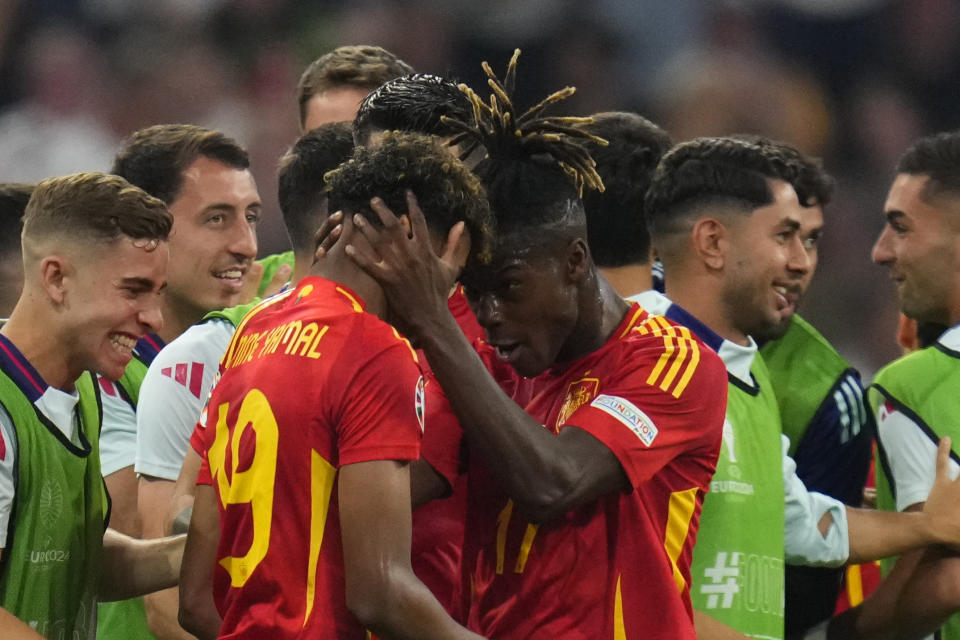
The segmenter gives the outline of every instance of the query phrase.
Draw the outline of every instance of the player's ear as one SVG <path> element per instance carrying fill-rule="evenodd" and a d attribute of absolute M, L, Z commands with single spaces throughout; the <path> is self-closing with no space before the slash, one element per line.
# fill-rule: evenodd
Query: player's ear
<path fill-rule="evenodd" d="M 567 249 L 567 271 L 569 279 L 573 282 L 580 282 L 586 277 L 589 272 L 590 262 L 590 253 L 586 241 L 582 238 L 576 238 L 569 243 Z"/>
<path fill-rule="evenodd" d="M 75 268 L 68 258 L 55 254 L 42 259 L 39 266 L 39 273 L 40 285 L 54 304 L 61 305 L 66 300 L 67 280 L 72 277 L 75 272 Z"/>
<path fill-rule="evenodd" d="M 727 249 L 729 242 L 729 231 L 723 223 L 714 218 L 702 218 L 694 224 L 691 234 L 691 240 L 694 251 L 708 268 L 712 270 L 719 270 L 724 267 Z"/>

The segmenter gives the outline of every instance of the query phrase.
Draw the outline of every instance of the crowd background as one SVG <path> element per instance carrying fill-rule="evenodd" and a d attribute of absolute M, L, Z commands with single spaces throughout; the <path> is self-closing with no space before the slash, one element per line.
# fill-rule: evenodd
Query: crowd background
<path fill-rule="evenodd" d="M 665 127 L 677 142 L 701 135 L 758 133 L 789 142 L 809 154 L 821 157 L 839 185 L 827 213 L 820 268 L 801 310 L 870 381 L 875 370 L 899 354 L 894 339 L 897 301 L 886 271 L 871 264 L 868 252 L 881 227 L 881 210 L 898 155 L 919 135 L 960 127 L 960 3 L 955 0 L 441 0 L 203 0 L 0 0 L 0 181 L 30 181 L 81 170 L 106 170 L 126 133 L 154 123 L 187 122 L 221 130 L 247 146 L 266 210 L 260 233 L 260 256 L 288 248 L 276 201 L 275 162 L 298 135 L 295 89 L 300 70 L 321 54 L 343 44 L 380 44 L 418 69 L 482 86 L 481 60 L 501 71 L 515 46 L 523 49 L 519 106 L 568 84 L 579 90 L 562 108 L 565 114 L 583 115 L 604 110 L 635 110 Z"/>

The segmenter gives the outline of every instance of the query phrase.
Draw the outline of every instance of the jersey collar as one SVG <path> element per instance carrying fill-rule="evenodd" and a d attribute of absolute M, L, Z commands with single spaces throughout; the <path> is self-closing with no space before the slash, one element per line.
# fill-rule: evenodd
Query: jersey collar
<path fill-rule="evenodd" d="M 659 292 L 651 290 L 626 298 L 630 301 L 637 302 L 649 312 L 664 316 L 677 323 L 687 327 L 718 354 L 724 363 L 729 375 L 735 378 L 749 388 L 754 388 L 756 384 L 750 372 L 758 348 L 753 338 L 749 338 L 749 345 L 739 345 L 721 337 L 694 316 Z"/>
<path fill-rule="evenodd" d="M 35 403 L 46 391 L 49 386 L 38 372 L 11 341 L 5 336 L 0 333 L 0 367 L 27 397 L 31 403 Z"/>
<path fill-rule="evenodd" d="M 960 324 L 957 324 L 944 332 L 937 340 L 938 343 L 947 349 L 953 352 L 960 352 Z"/>
<path fill-rule="evenodd" d="M 141 338 L 134 347 L 134 353 L 135 357 L 149 367 L 160 351 L 165 345 L 163 339 L 155 333 L 148 333 Z"/>

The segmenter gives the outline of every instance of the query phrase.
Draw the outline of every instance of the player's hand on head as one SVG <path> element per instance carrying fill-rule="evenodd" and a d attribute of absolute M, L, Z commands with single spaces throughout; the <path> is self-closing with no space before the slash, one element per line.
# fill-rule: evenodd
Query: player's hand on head
<path fill-rule="evenodd" d="M 955 550 L 960 550 L 960 479 L 951 477 L 950 466 L 951 441 L 949 437 L 945 437 L 940 440 L 937 453 L 936 476 L 933 486 L 923 507 L 923 513 L 930 517 L 935 539 L 942 543 L 950 546 Z"/>
<path fill-rule="evenodd" d="M 359 266 L 382 286 L 390 304 L 392 316 L 401 322 L 412 338 L 423 335 L 435 321 L 448 314 L 447 299 L 465 260 L 470 245 L 462 241 L 464 225 L 461 221 L 452 228 L 439 256 L 434 249 L 424 216 L 413 193 L 407 192 L 408 214 L 405 225 L 403 218 L 398 218 L 379 197 L 371 200 L 371 208 L 382 224 L 382 229 L 375 228 L 360 215 L 354 216 L 354 223 L 368 242 L 368 246 L 349 244 L 345 251 Z"/>
<path fill-rule="evenodd" d="M 342 211 L 337 211 L 326 218 L 314 234 L 314 264 L 326 257 L 326 255 L 332 248 L 340 237 L 342 232 L 342 227 L 343 215 Z"/>

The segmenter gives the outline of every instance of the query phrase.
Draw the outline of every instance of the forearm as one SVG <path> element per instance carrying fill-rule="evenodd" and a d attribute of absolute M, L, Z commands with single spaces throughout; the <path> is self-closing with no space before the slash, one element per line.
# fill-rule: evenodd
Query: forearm
<path fill-rule="evenodd" d="M 186 632 L 178 622 L 179 597 L 177 588 L 169 588 L 145 596 L 144 601 L 147 623 L 150 630 L 159 640 L 193 640 L 194 636 Z"/>
<path fill-rule="evenodd" d="M 828 640 L 907 640 L 924 638 L 933 632 L 959 607 L 956 570 L 960 567 L 960 558 L 946 556 L 938 549 L 931 548 L 902 556 L 892 570 L 869 597 L 860 605 L 830 620 L 827 633 Z"/>
<path fill-rule="evenodd" d="M 151 540 L 136 540 L 108 528 L 104 536 L 104 546 L 103 561 L 100 574 L 100 600 L 105 601 L 118 600 L 139 596 L 177 585 L 185 540 L 183 535 Z"/>
<path fill-rule="evenodd" d="M 25 623 L 8 611 L 0 606 L 0 627 L 3 631 L 3 638 L 6 640 L 44 640 L 42 636 L 32 629 Z"/>
<path fill-rule="evenodd" d="M 858 564 L 898 555 L 940 542 L 937 535 L 931 526 L 929 516 L 921 512 L 895 512 L 847 507 L 846 511 L 849 530 L 850 552 L 848 563 Z"/>
<path fill-rule="evenodd" d="M 424 350 L 434 374 L 441 385 L 471 445 L 494 469 L 505 490 L 521 509 L 530 514 L 538 512 L 571 494 L 578 474 L 578 464 L 568 456 L 559 439 L 531 417 L 499 387 L 451 317 L 449 321 L 435 327 L 425 341 Z"/>
<path fill-rule="evenodd" d="M 694 609 L 694 624 L 698 640 L 748 640 L 747 636 L 720 622 L 708 615 Z"/>
<path fill-rule="evenodd" d="M 389 640 L 424 640 L 439 639 L 476 640 L 480 637 L 461 626 L 450 617 L 433 595 L 416 577 L 408 567 L 396 567 L 390 573 L 389 581 L 375 603 L 370 599 L 369 611 L 355 611 L 355 613 L 376 636 Z"/>

